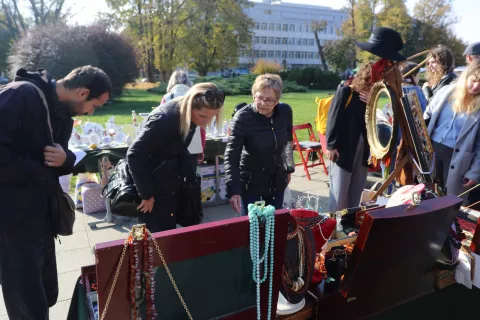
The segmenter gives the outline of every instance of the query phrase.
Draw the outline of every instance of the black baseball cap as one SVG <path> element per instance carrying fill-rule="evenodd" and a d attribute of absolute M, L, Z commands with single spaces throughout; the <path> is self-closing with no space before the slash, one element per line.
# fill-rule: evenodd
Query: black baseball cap
<path fill-rule="evenodd" d="M 463 54 L 464 55 L 480 55 L 480 42 L 475 42 L 477 43 L 473 43 L 468 46 L 467 47 Z"/>

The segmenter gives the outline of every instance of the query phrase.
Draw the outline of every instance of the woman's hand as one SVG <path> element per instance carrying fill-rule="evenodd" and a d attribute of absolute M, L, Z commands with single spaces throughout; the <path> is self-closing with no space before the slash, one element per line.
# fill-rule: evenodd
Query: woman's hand
<path fill-rule="evenodd" d="M 359 92 L 360 100 L 365 103 L 368 103 L 371 94 L 370 93 L 370 88 L 366 89 L 365 89 Z"/>
<path fill-rule="evenodd" d="M 151 213 L 153 209 L 154 203 L 154 197 L 149 198 L 151 199 L 146 200 L 142 200 L 141 204 L 137 207 L 138 210 L 143 213 Z"/>
<path fill-rule="evenodd" d="M 476 182 L 467 178 L 464 178 L 463 183 L 464 183 L 463 186 L 465 188 L 469 188 L 475 185 L 476 183 Z"/>
<path fill-rule="evenodd" d="M 327 155 L 329 159 L 329 160 L 334 162 L 339 159 L 339 153 L 337 149 L 332 149 L 334 150 L 327 150 Z"/>
<path fill-rule="evenodd" d="M 241 196 L 239 195 L 234 195 L 230 197 L 230 204 L 232 208 L 235 212 L 240 213 L 241 209 Z"/>
<path fill-rule="evenodd" d="M 204 154 L 203 152 L 199 154 L 198 153 L 198 158 L 197 160 L 198 164 L 202 164 L 204 160 Z"/>

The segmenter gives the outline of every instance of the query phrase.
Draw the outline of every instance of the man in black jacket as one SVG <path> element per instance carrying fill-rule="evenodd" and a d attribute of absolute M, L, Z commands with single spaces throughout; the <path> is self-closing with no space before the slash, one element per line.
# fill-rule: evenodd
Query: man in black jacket
<path fill-rule="evenodd" d="M 73 127 L 73 116 L 93 113 L 96 108 L 101 106 L 109 99 L 111 84 L 107 75 L 100 69 L 90 66 L 83 66 L 75 69 L 64 78 L 55 82 L 45 70 L 30 72 L 24 69 L 18 70 L 14 81 L 0 89 L 0 270 L 0 280 L 7 312 L 10 319 L 48 319 L 48 308 L 55 304 L 58 296 L 58 285 L 54 239 L 55 235 L 51 227 L 49 209 L 49 199 L 57 192 L 59 185 L 58 177 L 72 172 L 76 157 L 68 148 L 68 143 Z M 49 110 L 50 120 L 45 105 L 36 88 L 32 84 L 36 85 L 45 95 Z M 54 143 L 52 143 L 48 119 L 51 123 Z"/>

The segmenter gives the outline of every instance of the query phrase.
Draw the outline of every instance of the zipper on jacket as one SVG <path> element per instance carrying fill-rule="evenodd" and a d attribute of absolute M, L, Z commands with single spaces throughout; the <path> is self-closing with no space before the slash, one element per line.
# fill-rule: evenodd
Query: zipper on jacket
<path fill-rule="evenodd" d="M 272 132 L 274 139 L 275 144 L 275 148 L 273 156 L 274 163 L 273 164 L 275 167 L 276 158 L 277 144 L 277 140 L 274 127 L 273 122 L 273 118 L 270 119 L 271 124 Z"/>

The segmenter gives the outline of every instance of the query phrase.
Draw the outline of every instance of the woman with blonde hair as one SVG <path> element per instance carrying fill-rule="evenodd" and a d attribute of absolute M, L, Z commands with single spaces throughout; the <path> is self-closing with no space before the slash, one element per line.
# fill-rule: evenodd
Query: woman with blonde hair
<path fill-rule="evenodd" d="M 197 126 L 205 126 L 211 122 L 212 118 L 216 116 L 220 125 L 225 95 L 214 83 L 201 83 L 195 85 L 183 96 L 172 100 L 159 106 L 151 113 L 143 130 L 137 137 L 128 150 L 127 155 L 128 164 L 138 192 L 142 201 L 138 208 L 140 212 L 140 222 L 145 223 L 150 232 L 157 232 L 176 228 L 176 218 L 179 192 L 185 169 L 191 168 L 186 162 L 189 154 L 187 148 L 195 132 Z"/>
<path fill-rule="evenodd" d="M 230 199 L 230 203 L 234 211 L 247 215 L 247 205 L 263 199 L 267 205 L 272 205 L 277 209 L 283 208 L 284 191 L 290 181 L 291 174 L 294 170 L 292 143 L 293 139 L 292 126 L 293 128 L 292 111 L 289 105 L 280 102 L 283 85 L 280 76 L 272 74 L 265 74 L 257 77 L 252 87 L 253 103 L 245 106 L 235 113 L 230 130 L 230 134 L 225 153 L 225 167 L 227 194 Z"/>
<path fill-rule="evenodd" d="M 329 182 L 330 190 L 328 211 L 333 212 L 359 205 L 362 192 L 365 186 L 368 170 L 368 159 L 370 150 L 366 134 L 365 115 L 367 102 L 372 85 L 371 81 L 372 63 L 368 63 L 361 66 L 351 85 L 338 90 L 332 102 L 328 116 L 326 137 L 327 143 L 327 154 L 330 161 L 329 172 Z"/>
<path fill-rule="evenodd" d="M 428 124 L 428 132 L 431 138 L 435 154 L 435 169 L 437 181 L 444 187 L 447 194 L 452 195 L 459 195 L 480 182 L 480 121 L 478 121 L 480 117 L 480 61 L 476 61 L 469 65 L 467 70 L 463 72 L 457 81 L 439 90 L 427 107 L 424 117 Z"/>

